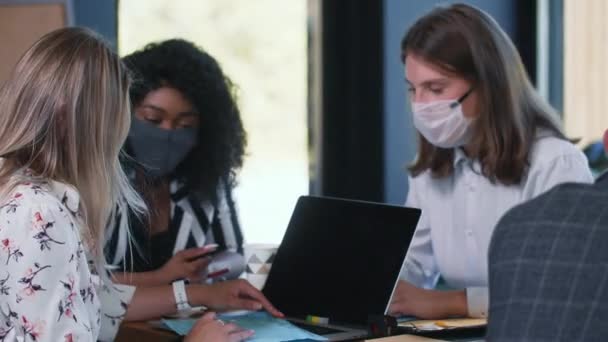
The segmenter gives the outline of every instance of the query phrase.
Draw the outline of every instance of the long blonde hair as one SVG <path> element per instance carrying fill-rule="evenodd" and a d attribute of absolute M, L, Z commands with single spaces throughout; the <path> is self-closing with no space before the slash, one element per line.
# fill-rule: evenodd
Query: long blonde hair
<path fill-rule="evenodd" d="M 119 163 L 119 153 L 128 133 L 131 118 L 128 91 L 130 83 L 128 72 L 118 57 L 99 36 L 90 30 L 82 28 L 65 28 L 48 33 L 35 43 L 21 58 L 0 91 L 0 156 L 3 160 L 0 170 L 0 198 L 6 198 L 16 185 L 30 177 L 61 182 L 73 186 L 80 194 L 80 213 L 82 217 L 84 239 L 97 261 L 102 262 L 105 228 L 116 209 L 121 207 L 124 212 L 128 206 L 142 213 L 145 207 L 139 196 L 131 187 L 128 180 Z"/>

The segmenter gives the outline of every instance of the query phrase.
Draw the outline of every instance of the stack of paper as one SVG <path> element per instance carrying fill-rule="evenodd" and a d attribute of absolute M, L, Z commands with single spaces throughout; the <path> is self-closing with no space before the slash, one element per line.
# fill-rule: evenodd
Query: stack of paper
<path fill-rule="evenodd" d="M 487 319 L 483 318 L 452 318 L 454 319 L 432 320 L 420 320 L 404 321 L 399 323 L 399 326 L 404 327 L 412 327 L 418 330 L 428 331 L 449 329 L 472 328 L 484 327 L 487 323 Z"/>

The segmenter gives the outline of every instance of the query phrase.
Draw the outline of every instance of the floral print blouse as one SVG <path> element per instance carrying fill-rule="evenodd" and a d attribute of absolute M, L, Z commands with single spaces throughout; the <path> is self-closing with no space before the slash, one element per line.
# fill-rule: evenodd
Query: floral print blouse
<path fill-rule="evenodd" d="M 134 291 L 133 287 L 121 285 L 104 284 L 96 274 L 92 262 L 88 259 L 86 247 L 81 238 L 79 219 L 79 195 L 74 188 L 57 182 L 21 183 L 0 206 L 0 341 L 112 341 L 123 318 Z"/>

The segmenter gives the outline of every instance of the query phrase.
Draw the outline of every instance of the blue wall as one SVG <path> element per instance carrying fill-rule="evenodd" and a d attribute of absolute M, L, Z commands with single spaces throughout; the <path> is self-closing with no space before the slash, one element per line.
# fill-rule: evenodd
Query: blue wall
<path fill-rule="evenodd" d="M 84 26 L 92 29 L 104 36 L 112 45 L 116 50 L 117 46 L 117 0 L 73 0 L 73 7 L 75 23 L 76 26 Z"/>
<path fill-rule="evenodd" d="M 406 101 L 406 90 L 403 66 L 399 58 L 400 54 L 400 42 L 406 30 L 417 18 L 430 10 L 437 4 L 452 3 L 456 1 L 403 0 L 384 0 L 384 82 L 385 153 L 385 201 L 394 204 L 404 204 L 407 192 L 407 174 L 405 168 L 414 158 L 416 151 L 415 131 L 411 122 L 411 113 Z M 512 38 L 515 31 L 515 0 L 472 0 L 470 1 L 458 1 L 477 6 L 492 15 Z"/>

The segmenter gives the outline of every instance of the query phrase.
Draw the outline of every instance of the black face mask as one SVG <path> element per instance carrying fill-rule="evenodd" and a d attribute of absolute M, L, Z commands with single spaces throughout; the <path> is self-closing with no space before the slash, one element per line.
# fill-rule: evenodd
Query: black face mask
<path fill-rule="evenodd" d="M 166 176 L 174 172 L 176 168 L 184 159 L 197 143 L 198 137 L 198 132 L 196 128 L 184 128 L 172 130 L 168 130 L 162 129 L 150 123 L 134 118 L 133 117 L 129 134 L 129 141 L 134 154 L 135 160 L 147 168 L 147 174 L 153 177 L 158 178 Z"/>

